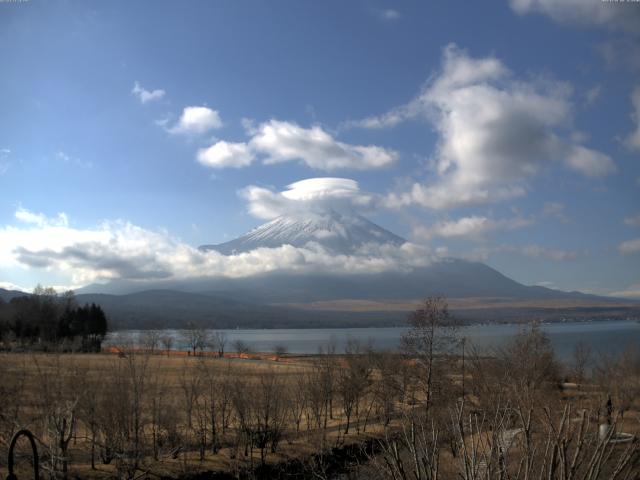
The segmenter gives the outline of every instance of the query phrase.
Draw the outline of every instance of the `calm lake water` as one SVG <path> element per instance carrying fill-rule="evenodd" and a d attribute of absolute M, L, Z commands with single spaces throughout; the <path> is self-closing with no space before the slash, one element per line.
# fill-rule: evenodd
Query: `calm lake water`
<path fill-rule="evenodd" d="M 222 330 L 228 338 L 227 349 L 231 349 L 233 342 L 242 339 L 253 351 L 262 352 L 273 351 L 276 346 L 283 345 L 288 352 L 298 354 L 317 353 L 319 348 L 327 346 L 331 342 L 335 344 L 337 352 L 343 352 L 349 339 L 356 339 L 364 343 L 371 342 L 376 349 L 395 349 L 399 347 L 401 337 L 407 328 L 394 327 L 390 328 L 305 329 Z M 633 321 L 598 321 L 596 322 L 573 322 L 544 324 L 540 327 L 548 334 L 558 357 L 564 360 L 570 360 L 576 345 L 581 342 L 589 346 L 594 354 L 615 354 L 634 344 L 640 348 L 640 323 Z M 482 352 L 486 352 L 495 347 L 500 347 L 510 340 L 523 326 L 519 325 L 487 324 L 461 327 L 458 335 L 467 339 L 467 345 L 473 345 Z M 135 330 L 112 332 L 107 338 L 107 345 L 128 342 L 137 343 L 141 332 Z M 187 349 L 183 331 L 179 330 L 165 330 L 162 335 L 171 335 L 174 339 L 173 349 Z"/>

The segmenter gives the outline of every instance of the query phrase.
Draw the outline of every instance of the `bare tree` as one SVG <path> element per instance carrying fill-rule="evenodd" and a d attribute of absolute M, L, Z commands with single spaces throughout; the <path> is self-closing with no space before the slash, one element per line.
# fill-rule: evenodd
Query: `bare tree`
<path fill-rule="evenodd" d="M 236 455 L 240 447 L 240 443 L 244 443 L 244 456 L 251 455 L 252 459 L 252 451 L 254 443 L 253 432 L 251 422 L 252 408 L 250 394 L 248 394 L 250 387 L 247 378 L 239 376 L 234 376 L 230 384 L 231 388 L 231 399 L 235 415 L 236 433 L 235 452 L 232 456 Z"/>
<path fill-rule="evenodd" d="M 395 413 L 397 401 L 402 397 L 402 383 L 398 371 L 399 364 L 404 363 L 398 355 L 391 354 L 387 352 L 381 352 L 374 355 L 372 359 L 374 363 L 378 375 L 373 384 L 373 393 L 378 413 L 384 420 L 384 425 L 388 426 Z"/>
<path fill-rule="evenodd" d="M 81 383 L 85 377 L 74 364 L 64 365 L 60 355 L 58 354 L 43 360 L 34 356 L 33 361 L 37 368 L 37 375 L 40 391 L 38 396 L 39 410 L 42 416 L 43 432 L 49 456 L 49 467 L 52 475 L 56 476 L 59 472 L 66 480 L 70 459 L 68 454 L 69 444 L 75 432 L 80 397 L 83 390 Z"/>
<path fill-rule="evenodd" d="M 307 422 L 308 429 L 312 426 L 310 421 L 312 418 L 316 428 L 321 428 L 323 417 L 327 418 L 325 414 L 328 403 L 329 405 L 326 378 L 323 371 L 316 368 L 306 372 L 305 376 L 306 394 L 308 409 L 311 418 Z"/>
<path fill-rule="evenodd" d="M 526 405 L 533 405 L 540 394 L 556 385 L 560 377 L 559 365 L 556 359 L 549 337 L 534 323 L 527 329 L 523 329 L 509 342 L 505 348 L 498 350 L 497 357 L 503 366 L 504 376 L 507 381 L 512 396 L 519 401 L 524 401 Z"/>
<path fill-rule="evenodd" d="M 186 415 L 187 427 L 190 431 L 193 426 L 193 413 L 196 402 L 201 393 L 201 386 L 202 378 L 200 374 L 201 372 L 193 368 L 190 362 L 185 361 L 180 373 L 179 384 L 182 394 L 182 399 L 184 411 Z"/>
<path fill-rule="evenodd" d="M 238 339 L 233 342 L 233 347 L 235 351 L 239 354 L 247 354 L 251 352 L 251 349 L 249 345 L 244 341 L 240 339 Z"/>
<path fill-rule="evenodd" d="M 164 434 L 163 429 L 167 423 L 164 418 L 170 410 L 169 402 L 167 397 L 169 392 L 167 386 L 167 382 L 166 377 L 158 372 L 154 372 L 149 378 L 146 401 L 146 408 L 148 413 L 149 423 L 148 428 L 151 434 L 151 443 L 153 460 L 158 461 L 160 453 L 160 445 L 162 442 Z"/>
<path fill-rule="evenodd" d="M 306 384 L 306 376 L 301 372 L 297 372 L 288 387 L 287 395 L 290 412 L 290 418 L 294 421 L 296 433 L 300 432 L 300 427 L 304 413 L 307 409 L 308 403 L 308 392 Z"/>
<path fill-rule="evenodd" d="M 142 454 L 143 448 L 143 444 L 145 401 L 147 395 L 149 356 L 131 353 L 120 359 L 123 363 L 126 386 L 130 392 L 128 405 L 129 411 L 130 425 L 127 446 L 125 454 L 122 458 L 122 467 L 127 471 L 130 476 L 138 469 Z"/>
<path fill-rule="evenodd" d="M 182 335 L 185 342 L 193 356 L 196 356 L 197 352 L 198 351 L 202 352 L 211 345 L 211 341 L 209 337 L 209 333 L 206 329 L 197 327 L 191 322 L 184 331 L 183 329 Z"/>
<path fill-rule="evenodd" d="M 261 463 L 264 464 L 266 459 L 266 450 L 269 445 L 272 453 L 276 451 L 287 421 L 287 409 L 285 404 L 283 382 L 276 372 L 272 370 L 260 375 L 258 384 L 252 396 L 251 415 L 251 425 L 252 435 L 258 448 L 260 449 Z"/>
<path fill-rule="evenodd" d="M 139 341 L 140 345 L 147 351 L 153 355 L 159 346 L 161 341 L 161 332 L 158 330 L 146 330 L 140 334 Z"/>
<path fill-rule="evenodd" d="M 165 351 L 168 357 L 173 345 L 173 337 L 170 335 L 163 335 L 160 340 Z"/>
<path fill-rule="evenodd" d="M 587 370 L 591 361 L 592 353 L 590 347 L 580 340 L 575 346 L 573 354 L 573 361 L 571 367 L 571 373 L 577 383 L 585 382 Z"/>
<path fill-rule="evenodd" d="M 281 343 L 278 343 L 273 346 L 273 351 L 276 357 L 282 357 L 288 354 L 288 350 L 287 346 Z"/>
<path fill-rule="evenodd" d="M 228 342 L 227 336 L 224 332 L 220 331 L 216 331 L 213 335 L 212 342 L 214 348 L 217 352 L 220 358 L 224 357 L 225 348 Z"/>
<path fill-rule="evenodd" d="M 490 356 L 482 355 L 472 348 L 468 360 L 470 376 L 471 390 L 482 408 L 489 409 L 494 405 L 508 401 L 512 403 L 529 407 L 546 404 L 550 393 L 557 387 L 560 377 L 559 366 L 548 336 L 536 325 L 532 325 L 528 328 L 524 328 L 503 347 L 494 350 Z"/>
<path fill-rule="evenodd" d="M 234 379 L 237 378 L 237 373 L 233 367 L 232 361 L 228 361 L 226 366 L 221 373 L 220 380 L 220 388 L 218 395 L 219 406 L 222 435 L 224 436 L 229 425 L 232 412 L 232 407 L 231 409 L 233 387 L 232 387 Z"/>
<path fill-rule="evenodd" d="M 354 412 L 358 417 L 361 400 L 366 394 L 371 380 L 372 366 L 366 353 L 362 351 L 359 342 L 350 339 L 347 345 L 345 357 L 345 364 L 343 368 L 338 369 L 337 389 L 341 400 L 343 412 L 345 416 L 346 422 L 344 433 L 345 435 L 349 433 L 351 419 Z M 356 422 L 359 428 L 359 420 L 357 417 Z"/>
<path fill-rule="evenodd" d="M 627 411 L 631 409 L 640 395 L 640 350 L 634 345 L 630 345 L 618 356 L 606 355 L 602 355 L 595 367 L 596 382 L 604 388 L 601 391 L 601 411 L 604 401 L 611 402 L 623 418 Z"/>
<path fill-rule="evenodd" d="M 89 436 L 91 469 L 96 470 L 96 451 L 98 436 L 100 432 L 98 418 L 99 398 L 103 395 L 102 391 L 104 387 L 104 381 L 98 374 L 86 372 L 84 382 L 84 390 L 83 394 L 80 398 L 78 419 L 83 423 Z"/>
<path fill-rule="evenodd" d="M 410 314 L 408 321 L 410 329 L 402 338 L 402 344 L 406 353 L 416 360 L 419 371 L 419 379 L 422 384 L 426 407 L 429 408 L 433 400 L 435 371 L 436 367 L 436 356 L 450 353 L 457 343 L 457 327 L 456 323 L 449 313 L 446 300 L 440 297 L 430 297 L 425 299 L 419 308 Z"/>
<path fill-rule="evenodd" d="M 202 401 L 206 417 L 206 426 L 210 430 L 211 444 L 211 450 L 213 454 L 217 453 L 220 447 L 220 424 L 224 421 L 221 417 L 220 407 L 221 403 L 225 402 L 225 393 L 224 395 L 225 386 L 221 376 L 218 371 L 214 370 L 208 362 L 202 361 L 199 365 L 200 377 L 204 380 Z M 206 440 L 206 433 L 200 436 Z"/>

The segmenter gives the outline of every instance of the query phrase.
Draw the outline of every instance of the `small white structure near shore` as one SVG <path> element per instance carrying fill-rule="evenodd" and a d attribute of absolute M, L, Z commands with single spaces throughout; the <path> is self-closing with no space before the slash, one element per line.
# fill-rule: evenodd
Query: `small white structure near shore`
<path fill-rule="evenodd" d="M 614 444 L 631 442 L 634 439 L 634 435 L 628 433 L 620 432 L 611 432 L 614 427 L 613 425 L 605 423 L 599 425 L 599 440 L 604 441 L 609 437 L 608 443 Z"/>

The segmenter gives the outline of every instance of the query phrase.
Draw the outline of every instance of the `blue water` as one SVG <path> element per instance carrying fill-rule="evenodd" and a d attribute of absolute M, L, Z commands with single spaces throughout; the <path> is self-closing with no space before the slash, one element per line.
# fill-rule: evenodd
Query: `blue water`
<path fill-rule="evenodd" d="M 228 338 L 227 350 L 232 350 L 233 341 L 241 340 L 255 352 L 269 352 L 279 345 L 283 346 L 291 353 L 298 354 L 317 353 L 320 347 L 325 348 L 331 343 L 335 344 L 337 353 L 343 352 L 349 339 L 356 339 L 364 344 L 369 342 L 377 349 L 397 349 L 400 344 L 400 338 L 406 332 L 406 328 L 393 327 L 389 328 L 302 329 L 221 330 Z M 577 344 L 581 342 L 590 347 L 593 354 L 615 355 L 630 345 L 640 346 L 640 323 L 632 321 L 595 321 L 593 322 L 571 322 L 544 324 L 541 327 L 549 336 L 557 356 L 562 360 L 570 360 Z M 461 327 L 458 331 L 458 336 L 466 338 L 466 344 L 475 346 L 480 352 L 488 352 L 493 348 L 505 345 L 524 326 L 518 325 L 487 324 Z M 131 330 L 111 333 L 107 339 L 106 344 L 116 344 L 122 342 L 138 342 L 140 331 Z M 170 335 L 174 338 L 173 349 L 187 349 L 182 330 L 165 330 L 161 335 Z"/>

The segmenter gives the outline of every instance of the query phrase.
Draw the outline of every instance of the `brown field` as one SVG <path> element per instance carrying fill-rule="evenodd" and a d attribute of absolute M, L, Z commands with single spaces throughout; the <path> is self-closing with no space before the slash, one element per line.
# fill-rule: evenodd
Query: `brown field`
<path fill-rule="evenodd" d="M 450 309 L 459 311 L 470 310 L 528 309 L 561 309 L 584 308 L 622 308 L 637 309 L 639 306 L 637 302 L 628 302 L 616 300 L 604 302 L 600 300 L 584 299 L 561 299 L 535 300 L 517 299 L 506 297 L 487 298 L 466 297 L 464 298 L 448 298 L 447 301 Z M 274 304 L 310 311 L 336 311 L 359 312 L 412 312 L 421 304 L 422 299 L 398 300 L 377 300 L 343 299 L 339 300 L 318 301 L 306 303 L 296 303 Z"/>
<path fill-rule="evenodd" d="M 8 440 L 17 429 L 28 428 L 37 436 L 44 478 L 183 478 L 198 472 L 224 472 L 232 477 L 255 478 L 287 477 L 328 479 L 348 466 L 352 478 L 392 479 L 427 478 L 458 479 L 466 471 L 477 472 L 464 478 L 500 479 L 504 470 L 516 479 L 524 461 L 532 471 L 531 478 L 640 478 L 640 449 L 637 441 L 618 445 L 600 439 L 597 428 L 604 423 L 612 423 L 610 436 L 619 433 L 640 434 L 640 355 L 632 350 L 619 360 L 605 359 L 588 374 L 584 369 L 585 352 L 577 352 L 575 364 L 559 367 L 543 334 L 534 329 L 515 338 L 513 344 L 497 357 L 437 357 L 416 350 L 412 357 L 371 352 L 355 344 L 349 354 L 301 356 L 264 354 L 190 355 L 186 352 L 115 351 L 98 354 L 1 353 L 0 360 L 0 468 L 4 472 Z M 26 443 L 20 442 L 19 479 L 30 475 Z M 572 477 L 565 475 L 572 457 L 580 460 Z M 347 465 L 337 461 L 347 451 L 351 452 Z M 588 465 L 597 465 L 597 471 L 589 473 Z"/>
<path fill-rule="evenodd" d="M 240 426 L 233 410 L 233 389 L 243 388 L 239 395 L 263 394 L 265 389 L 260 387 L 262 378 L 273 378 L 275 391 L 271 393 L 271 401 L 280 401 L 313 375 L 318 365 L 318 357 L 309 356 L 277 358 L 270 354 L 226 354 L 224 359 L 210 352 L 193 357 L 186 352 L 172 351 L 170 355 L 160 353 L 46 354 L 0 354 L 0 369 L 5 387 L 0 393 L 3 403 L 0 413 L 4 424 L 0 436 L 0 465 L 6 467 L 6 450 L 9 432 L 25 427 L 33 431 L 39 441 L 41 458 L 46 457 L 53 433 L 49 424 L 56 413 L 75 401 L 75 426 L 67 453 L 70 474 L 84 478 L 111 478 L 124 475 L 117 470 L 127 468 L 112 460 L 107 466 L 96 456 L 93 470 L 90 459 L 91 444 L 88 409 L 93 408 L 107 410 L 104 422 L 118 421 L 117 416 L 127 417 L 127 412 L 119 411 L 119 402 L 133 403 L 139 400 L 119 389 L 143 388 L 140 435 L 146 444 L 137 469 L 154 475 L 176 477 L 197 471 L 215 471 L 236 472 L 256 468 L 261 462 L 260 452 L 255 445 L 245 454 L 238 430 Z M 336 400 L 327 418 L 321 418 L 320 424 L 308 414 L 302 415 L 297 427 L 288 412 L 274 410 L 268 413 L 283 416 L 282 435 L 275 453 L 266 447 L 265 463 L 274 464 L 308 456 L 322 449 L 363 441 L 372 435 L 379 436 L 383 425 L 368 412 L 370 418 L 352 418 L 349 433 L 344 434 L 346 420 Z M 174 429 L 180 438 L 170 446 L 158 448 L 157 460 L 152 457 L 153 404 L 173 415 L 169 427 L 159 427 L 154 435 L 168 437 L 166 430 Z M 210 437 L 211 424 L 210 401 L 216 402 L 219 450 L 213 455 Z M 14 414 L 20 420 L 14 424 L 6 419 L 5 412 Z M 222 427 L 222 408 L 227 408 L 228 424 Z M 250 415 L 259 415 L 260 405 L 252 405 Z M 343 362 L 337 355 L 330 361 L 337 367 Z M 25 459 L 20 468 L 27 473 L 29 459 Z M 96 450 L 105 443 L 105 438 L 97 438 Z M 206 451 L 200 455 L 201 444 Z M 215 384 L 207 384 L 210 377 Z M 8 385 L 17 386 L 13 391 Z"/>

